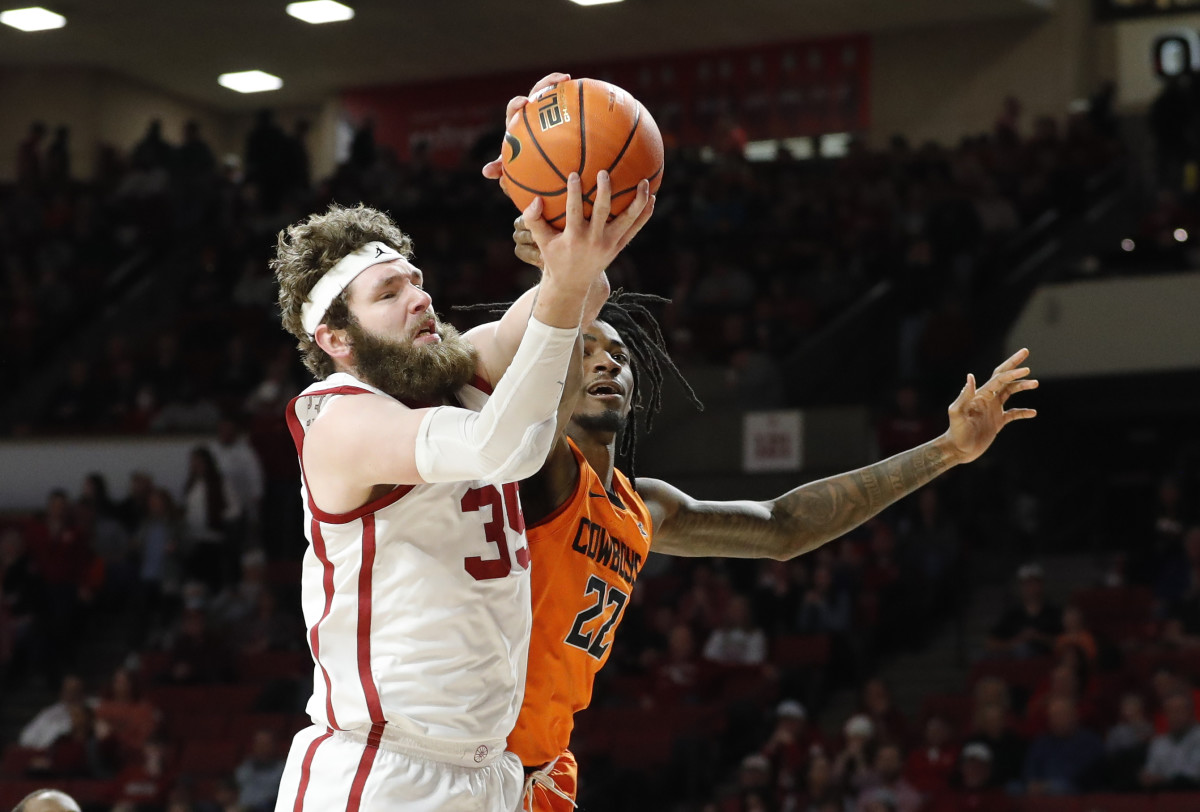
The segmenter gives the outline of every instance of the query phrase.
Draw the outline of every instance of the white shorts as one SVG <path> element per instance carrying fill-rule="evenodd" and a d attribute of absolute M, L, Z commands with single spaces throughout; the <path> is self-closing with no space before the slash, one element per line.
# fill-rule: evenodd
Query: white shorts
<path fill-rule="evenodd" d="M 275 812 L 472 812 L 513 812 L 520 809 L 524 772 L 518 756 L 510 752 L 489 753 L 479 766 L 440 761 L 386 740 L 374 748 L 352 733 L 312 726 L 299 732 L 293 740 L 280 786 Z"/>

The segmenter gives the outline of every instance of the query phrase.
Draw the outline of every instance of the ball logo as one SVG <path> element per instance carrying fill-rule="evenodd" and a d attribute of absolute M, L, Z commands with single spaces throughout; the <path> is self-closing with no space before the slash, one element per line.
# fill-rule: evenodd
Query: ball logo
<path fill-rule="evenodd" d="M 520 153 L 522 148 L 520 140 L 511 134 L 506 132 L 504 136 L 504 139 L 511 149 L 511 156 L 509 159 L 510 162 L 516 160 Z"/>
<path fill-rule="evenodd" d="M 543 101 L 539 102 L 538 115 L 540 127 L 542 132 L 570 121 L 570 116 L 559 104 L 559 94 L 555 93 Z"/>
<path fill-rule="evenodd" d="M 481 763 L 487 756 L 489 752 L 489 748 L 485 745 L 480 745 L 476 750 L 474 756 L 474 761 L 477 763 Z"/>

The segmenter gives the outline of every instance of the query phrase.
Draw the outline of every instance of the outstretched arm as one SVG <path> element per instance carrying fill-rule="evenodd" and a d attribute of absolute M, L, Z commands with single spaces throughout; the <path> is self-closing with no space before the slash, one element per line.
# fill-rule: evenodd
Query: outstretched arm
<path fill-rule="evenodd" d="M 1004 409 L 1005 402 L 1016 392 L 1037 388 L 1037 381 L 1028 379 L 1029 369 L 1016 366 L 1027 358 L 1028 350 L 1020 350 L 996 369 L 991 379 L 977 391 L 972 375 L 949 410 L 950 428 L 941 437 L 873 465 L 804 485 L 770 501 L 698 501 L 663 481 L 639 477 L 636 487 L 651 511 L 654 522 L 654 550 L 673 555 L 789 559 L 812 550 L 848 532 L 955 465 L 975 460 L 987 449 L 1003 427 L 1014 420 L 1034 417 L 1033 409 Z"/>

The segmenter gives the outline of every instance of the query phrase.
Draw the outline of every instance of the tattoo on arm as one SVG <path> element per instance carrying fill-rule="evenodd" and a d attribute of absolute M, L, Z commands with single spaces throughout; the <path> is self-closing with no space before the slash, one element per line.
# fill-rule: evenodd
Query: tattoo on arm
<path fill-rule="evenodd" d="M 656 536 L 656 549 L 676 555 L 790 558 L 812 550 L 862 524 L 899 499 L 915 491 L 951 467 L 953 461 L 936 440 L 870 466 L 803 485 L 769 502 L 689 502 L 674 513 Z"/>

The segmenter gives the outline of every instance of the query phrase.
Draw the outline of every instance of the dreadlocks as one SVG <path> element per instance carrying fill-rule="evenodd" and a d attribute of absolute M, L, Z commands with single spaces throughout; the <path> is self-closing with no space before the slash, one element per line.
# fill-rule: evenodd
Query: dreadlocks
<path fill-rule="evenodd" d="M 670 299 L 652 294 L 628 292 L 618 288 L 601 308 L 598 319 L 607 322 L 622 336 L 632 357 L 631 370 L 634 382 L 633 412 L 626 430 L 621 433 L 617 452 L 628 461 L 627 470 L 630 481 L 635 483 L 636 453 L 639 434 L 652 430 L 654 418 L 661 410 L 663 385 L 668 375 L 683 388 L 690 402 L 700 411 L 705 407 L 669 354 L 662 330 L 647 305 L 668 304 Z M 459 306 L 453 309 L 467 311 L 504 312 L 512 303 L 494 304 Z"/>

